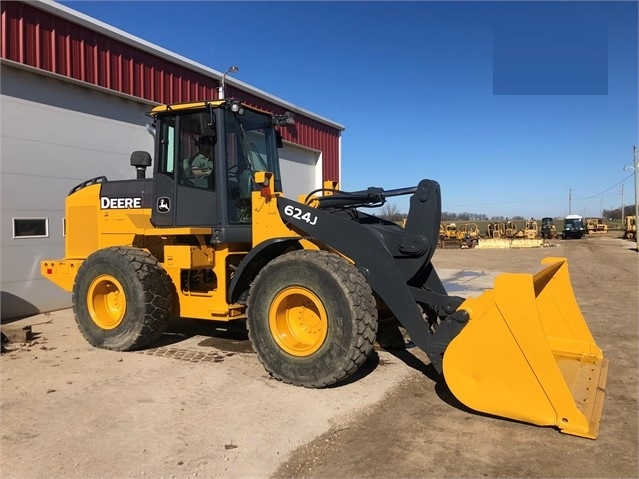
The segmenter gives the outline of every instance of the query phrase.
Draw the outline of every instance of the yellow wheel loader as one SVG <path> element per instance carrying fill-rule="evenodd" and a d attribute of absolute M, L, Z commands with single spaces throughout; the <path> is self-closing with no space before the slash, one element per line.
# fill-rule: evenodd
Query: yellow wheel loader
<path fill-rule="evenodd" d="M 277 129 L 291 123 L 291 117 L 273 115 L 244 105 L 236 98 L 204 102 L 158 106 L 151 113 L 155 138 L 154 162 L 148 152 L 133 152 L 131 162 L 138 172 L 136 180 L 89 179 L 71 190 L 66 199 L 65 258 L 41 261 L 42 275 L 71 293 L 76 322 L 87 341 L 97 347 L 119 350 L 143 349 L 161 336 L 171 316 L 220 321 L 245 320 L 257 356 L 271 376 L 294 385 L 316 388 L 339 383 L 357 371 L 373 349 L 380 320 L 397 319 L 461 402 L 478 411 L 559 429 L 573 435 L 595 438 L 598 434 L 608 364 L 591 335 L 572 291 L 565 258 L 547 258 L 546 267 L 536 274 L 505 274 L 497 278 L 494 288 L 473 299 L 448 295 L 432 264 L 439 233 L 441 202 L 438 183 L 425 179 L 416 186 L 393 190 L 372 187 L 362 191 L 343 192 L 334 183 L 295 200 L 283 196 L 278 157 L 281 136 Z M 366 208 L 382 206 L 388 197 L 412 195 L 405 228 L 362 211 Z M 213 145 L 211 164 L 200 161 L 195 175 L 192 158 L 201 144 Z M 146 178 L 145 169 L 153 164 L 153 178 Z"/>
<path fill-rule="evenodd" d="M 625 217 L 624 233 L 623 235 L 624 239 L 632 239 L 636 237 L 637 231 L 636 216 L 633 215 Z"/>

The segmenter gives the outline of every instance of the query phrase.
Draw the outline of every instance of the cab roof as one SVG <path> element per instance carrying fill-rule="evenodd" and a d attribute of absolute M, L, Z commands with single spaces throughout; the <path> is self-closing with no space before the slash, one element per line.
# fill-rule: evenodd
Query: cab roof
<path fill-rule="evenodd" d="M 213 100 L 194 102 L 189 102 L 159 105 L 153 108 L 149 114 L 153 116 L 164 113 L 179 111 L 200 110 L 208 106 L 212 106 L 213 108 L 217 108 L 227 103 L 241 103 L 242 108 L 251 110 L 259 113 L 271 115 L 271 113 L 242 103 L 241 100 L 230 98 L 225 99 Z"/>

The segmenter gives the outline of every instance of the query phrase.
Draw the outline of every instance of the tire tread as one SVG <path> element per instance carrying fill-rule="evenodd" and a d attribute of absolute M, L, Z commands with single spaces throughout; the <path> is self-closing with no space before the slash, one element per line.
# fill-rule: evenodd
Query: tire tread
<path fill-rule="evenodd" d="M 270 274 L 271 269 L 286 262 L 305 262 L 314 264 L 330 273 L 343 290 L 349 302 L 353 331 L 348 350 L 344 356 L 336 358 L 330 375 L 317 374 L 312 377 L 299 378 L 281 373 L 277 368 L 264 359 L 258 350 L 258 358 L 265 368 L 273 377 L 286 383 L 312 388 L 321 388 L 330 386 L 346 379 L 358 370 L 366 360 L 372 351 L 377 331 L 377 311 L 373 294 L 371 289 L 361 272 L 354 266 L 336 254 L 325 251 L 307 250 L 297 250 L 276 258 L 263 268 L 256 278 L 255 283 L 259 283 L 266 276 Z M 248 323 L 249 337 L 254 345 L 258 339 L 249 319 Z M 253 298 L 255 292 L 252 287 L 248 299 L 249 308 L 248 313 L 250 317 Z"/>
<path fill-rule="evenodd" d="M 159 262 L 154 256 L 145 250 L 133 247 L 116 246 L 100 250 L 89 256 L 79 269 L 74 286 L 72 298 L 76 322 L 85 337 L 92 345 L 106 349 L 125 351 L 143 348 L 161 336 L 166 328 L 168 321 L 168 316 L 172 309 L 172 293 L 171 282 L 168 275 Z M 77 287 L 80 280 L 90 266 L 101 263 L 110 264 L 122 262 L 124 266 L 127 262 L 133 268 L 133 273 L 142 287 L 142 318 L 129 318 L 130 321 L 136 321 L 135 327 L 127 328 L 127 333 L 119 335 L 104 334 L 95 337 L 87 332 L 84 322 L 89 321 L 86 309 L 86 297 L 82 297 Z M 136 300 L 136 298 L 127 298 L 127 302 Z"/>

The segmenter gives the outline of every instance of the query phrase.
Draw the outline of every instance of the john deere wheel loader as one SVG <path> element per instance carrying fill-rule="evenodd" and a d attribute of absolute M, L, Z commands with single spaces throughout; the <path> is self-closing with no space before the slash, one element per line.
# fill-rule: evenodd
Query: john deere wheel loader
<path fill-rule="evenodd" d="M 42 275 L 71 293 L 78 328 L 92 346 L 117 350 L 143 349 L 161 335 L 170 316 L 223 321 L 246 320 L 254 351 L 269 373 L 284 382 L 309 387 L 325 387 L 342 381 L 359 369 L 373 349 L 379 321 L 394 317 L 403 325 L 413 342 L 423 350 L 458 399 L 474 410 L 540 425 L 555 426 L 566 433 L 595 439 L 598 433 L 608 364 L 589 331 L 572 292 L 566 259 L 546 258 L 546 267 L 536 274 L 504 274 L 497 278 L 494 288 L 473 299 L 448 295 L 430 260 L 437 245 L 441 210 L 439 184 L 426 178 L 416 186 L 393 190 L 372 187 L 364 191 L 344 192 L 331 186 L 295 200 L 283 196 L 278 159 L 279 127 L 292 121 L 290 117 L 276 116 L 251 108 L 234 99 L 203 102 L 160 106 L 151 111 L 156 136 L 152 178 L 146 178 L 145 169 L 152 164 L 150 153 L 133 152 L 130 163 L 138 170 L 137 179 L 112 181 L 99 176 L 74 187 L 66 199 L 65 258 L 41 262 Z M 362 208 L 381 206 L 389 196 L 410 195 L 410 209 L 405 228 L 363 212 Z M 198 169 L 196 183 L 190 160 L 197 144 L 214 144 L 212 168 Z"/>

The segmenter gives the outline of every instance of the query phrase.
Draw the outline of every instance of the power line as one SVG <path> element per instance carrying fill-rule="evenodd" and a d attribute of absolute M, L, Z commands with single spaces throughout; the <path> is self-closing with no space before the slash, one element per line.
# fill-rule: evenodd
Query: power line
<path fill-rule="evenodd" d="M 601 196 L 602 195 L 613 188 L 624 182 L 633 176 L 633 172 L 631 174 L 617 183 L 601 192 L 593 195 L 592 196 L 582 197 L 573 197 L 573 199 L 590 199 Z"/>

